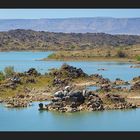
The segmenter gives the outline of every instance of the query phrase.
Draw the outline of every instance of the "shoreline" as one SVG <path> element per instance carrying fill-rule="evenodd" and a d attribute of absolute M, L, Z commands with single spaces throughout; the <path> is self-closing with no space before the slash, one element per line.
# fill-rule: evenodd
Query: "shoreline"
<path fill-rule="evenodd" d="M 64 61 L 68 62 L 72 61 L 76 61 L 79 62 L 77 61 L 81 62 L 83 61 L 87 62 L 85 61 L 90 62 L 122 62 L 129 63 L 140 64 L 140 62 L 133 59 L 126 59 L 112 58 L 107 58 L 102 57 L 98 58 L 93 58 L 89 59 L 85 58 L 77 58 L 79 59 L 70 58 L 58 59 L 44 58 L 36 61 Z"/>
<path fill-rule="evenodd" d="M 67 64 L 63 64 L 59 69 L 55 69 L 45 74 L 40 74 L 35 68 L 31 68 L 27 71 L 21 73 L 17 73 L 13 72 L 13 73 L 10 77 L 10 79 L 3 73 L 5 77 L 1 82 L 1 96 L 0 101 L 8 103 L 8 107 L 16 108 L 19 107 L 27 107 L 30 102 L 37 101 L 47 100 L 51 100 L 54 102 L 43 109 L 41 106 L 42 110 L 53 110 L 53 109 L 64 112 L 70 111 L 74 112 L 84 110 L 94 111 L 99 110 L 121 109 L 136 108 L 135 104 L 133 104 L 136 100 L 132 98 L 127 99 L 128 95 L 131 97 L 134 92 L 134 96 L 138 95 L 140 84 L 140 77 L 135 77 L 130 81 L 125 81 L 118 78 L 114 81 L 110 81 L 109 79 L 105 78 L 101 75 L 97 74 L 93 74 L 89 75 L 82 70 L 81 68 L 77 68 L 73 66 Z M 86 87 L 91 85 L 99 87 L 99 89 L 95 90 L 90 90 Z M 117 87 L 123 85 L 128 85 L 132 83 L 130 89 L 126 87 Z M 140 106 L 140 99 L 137 101 L 138 106 Z M 131 100 L 131 103 L 127 102 L 127 100 Z"/>
<path fill-rule="evenodd" d="M 78 61 L 80 62 L 85 61 L 89 62 L 87 61 L 92 62 L 92 61 L 95 62 L 99 62 L 97 61 L 102 62 L 122 62 L 129 63 L 140 64 L 140 61 L 138 61 L 134 59 L 125 58 L 109 57 L 96 56 L 91 58 L 79 57 L 73 57 L 57 58 L 50 58 L 46 57 L 48 58 L 43 58 L 35 60 L 36 61 L 67 61 L 65 62 L 74 61 Z M 53 55 L 53 52 L 57 52 L 56 53 L 60 51 L 58 50 L 0 50 L 0 52 L 8 52 L 6 53 L 11 52 L 34 52 L 32 53 L 37 52 L 52 52 Z"/>
<path fill-rule="evenodd" d="M 0 50 L 0 52 L 50 52 L 48 51 L 52 52 L 56 50 L 54 50 Z"/>

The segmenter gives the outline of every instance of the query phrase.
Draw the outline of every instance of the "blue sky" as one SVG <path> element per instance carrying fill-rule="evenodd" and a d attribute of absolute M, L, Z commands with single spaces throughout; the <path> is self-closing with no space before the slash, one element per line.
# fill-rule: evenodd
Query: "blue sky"
<path fill-rule="evenodd" d="M 31 19 L 48 18 L 61 18 L 78 17 L 107 17 L 124 18 L 128 18 L 128 17 L 132 18 L 136 17 L 140 17 L 140 9 L 0 9 L 0 19 Z"/>

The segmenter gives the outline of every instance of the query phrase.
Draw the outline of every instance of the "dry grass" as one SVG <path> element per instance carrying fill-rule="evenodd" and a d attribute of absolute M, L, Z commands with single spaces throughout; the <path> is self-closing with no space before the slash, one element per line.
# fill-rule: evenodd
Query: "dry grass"
<path fill-rule="evenodd" d="M 90 50 L 86 50 L 70 51 L 58 51 L 53 54 L 52 54 L 47 58 L 42 59 L 44 60 L 57 60 L 74 61 L 81 61 L 85 60 L 90 61 L 128 61 L 136 61 L 137 56 L 139 56 L 140 54 L 140 45 L 132 45 L 134 46 L 122 47 L 113 48 L 109 47 L 101 48 L 95 48 Z M 122 52 L 127 55 L 126 56 L 122 58 L 117 56 L 117 54 L 119 51 L 123 51 Z"/>

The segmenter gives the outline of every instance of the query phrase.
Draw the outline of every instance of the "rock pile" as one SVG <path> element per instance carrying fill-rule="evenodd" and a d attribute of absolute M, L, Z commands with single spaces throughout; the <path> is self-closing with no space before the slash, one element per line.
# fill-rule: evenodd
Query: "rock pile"
<path fill-rule="evenodd" d="M 58 86 L 65 86 L 69 84 L 70 79 L 68 78 L 62 79 L 58 78 L 54 78 L 53 81 L 53 85 Z"/>
<path fill-rule="evenodd" d="M 31 100 L 25 96 L 23 95 L 19 95 L 11 98 L 9 98 L 4 101 L 6 103 L 6 107 L 14 108 L 19 107 L 27 107 L 31 105 L 30 102 L 31 104 Z"/>
<path fill-rule="evenodd" d="M 136 77 L 134 77 L 132 81 L 134 83 L 140 81 L 140 76 Z"/>
<path fill-rule="evenodd" d="M 68 86 L 63 90 L 59 91 L 54 94 L 53 98 L 51 103 L 44 106 L 41 102 L 41 104 L 39 104 L 39 110 L 57 111 L 62 112 L 74 112 L 87 110 L 88 111 L 95 111 L 107 109 L 123 109 L 132 108 L 136 108 L 136 106 L 129 103 L 128 104 L 126 100 L 125 102 L 125 99 L 118 95 L 110 94 L 108 94 L 103 97 L 101 97 L 93 91 L 85 90 L 73 90 Z"/>
<path fill-rule="evenodd" d="M 111 91 L 112 87 L 110 84 L 102 84 L 101 86 L 101 90 L 108 92 Z"/>
<path fill-rule="evenodd" d="M 87 74 L 83 72 L 84 71 L 80 68 L 77 68 L 69 65 L 67 64 L 63 64 L 60 69 L 57 69 L 49 73 L 52 75 L 58 78 L 67 77 L 68 78 L 72 78 L 70 79 L 74 78 L 83 77 L 87 76 Z"/>
<path fill-rule="evenodd" d="M 35 68 L 31 68 L 26 72 L 25 73 L 26 75 L 33 76 L 39 76 L 41 74 L 39 73 L 38 72 Z"/>
<path fill-rule="evenodd" d="M 137 108 L 137 106 L 131 103 L 129 103 L 125 100 L 126 99 L 120 96 L 121 95 L 110 94 L 106 94 L 104 99 L 102 100 L 107 100 L 104 102 L 109 102 L 103 107 L 107 110 L 112 109 L 128 109 Z"/>
<path fill-rule="evenodd" d="M 95 94 L 91 91 L 89 91 L 87 92 L 88 96 L 86 96 L 86 99 L 85 104 L 86 102 L 85 110 L 91 111 L 104 110 L 103 102 L 101 98 L 100 99 L 99 95 Z"/>
<path fill-rule="evenodd" d="M 130 84 L 128 82 L 120 79 L 121 78 L 116 78 L 115 82 L 112 84 L 119 85 L 123 85 Z"/>
<path fill-rule="evenodd" d="M 131 80 L 132 85 L 130 89 L 131 90 L 140 90 L 140 76 L 136 77 L 134 77 L 132 81 Z"/>
<path fill-rule="evenodd" d="M 89 76 L 91 78 L 95 81 L 97 85 L 110 84 L 112 82 L 107 78 L 103 78 L 103 76 L 98 74 L 93 74 Z"/>
<path fill-rule="evenodd" d="M 138 81 L 134 83 L 135 84 L 131 86 L 130 90 L 140 90 L 140 81 Z"/>

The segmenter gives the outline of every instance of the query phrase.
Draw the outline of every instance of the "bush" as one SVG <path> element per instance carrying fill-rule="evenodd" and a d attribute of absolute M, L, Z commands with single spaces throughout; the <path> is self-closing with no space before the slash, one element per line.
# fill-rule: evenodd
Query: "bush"
<path fill-rule="evenodd" d="M 4 80 L 5 78 L 4 73 L 0 71 L 0 81 Z"/>
<path fill-rule="evenodd" d="M 48 58 L 50 58 L 50 59 L 55 57 L 56 56 L 55 53 L 53 53 L 49 55 Z"/>
<path fill-rule="evenodd" d="M 7 66 L 9 67 L 5 67 L 4 72 L 5 72 L 5 76 L 8 77 L 10 77 L 14 75 L 15 74 L 14 67 L 12 66 Z"/>
<path fill-rule="evenodd" d="M 123 51 L 119 50 L 117 53 L 117 57 L 124 58 L 127 56 Z"/>
<path fill-rule="evenodd" d="M 137 61 L 140 61 L 140 56 L 138 56 L 136 57 Z"/>
<path fill-rule="evenodd" d="M 109 51 L 107 51 L 106 57 L 110 57 L 111 56 L 111 52 Z"/>

